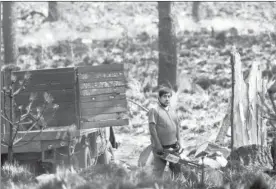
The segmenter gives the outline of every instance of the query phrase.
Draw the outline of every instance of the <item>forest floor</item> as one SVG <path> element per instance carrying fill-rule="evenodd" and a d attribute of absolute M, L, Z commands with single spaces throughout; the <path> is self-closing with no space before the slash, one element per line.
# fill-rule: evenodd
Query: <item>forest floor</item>
<path fill-rule="evenodd" d="M 156 2 L 58 2 L 58 8 L 60 12 L 60 20 L 52 23 L 44 22 L 45 17 L 40 15 L 26 16 L 33 10 L 40 12 L 47 16 L 47 2 L 17 2 L 17 25 L 16 38 L 19 49 L 18 66 L 24 70 L 66 67 L 81 65 L 94 65 L 114 63 L 124 64 L 128 84 L 127 97 L 147 108 L 154 106 L 155 93 L 151 91 L 157 86 L 158 64 L 158 48 L 157 33 L 158 15 Z M 261 62 L 265 65 L 274 65 L 276 61 L 275 9 L 276 3 L 272 2 L 203 2 L 200 8 L 201 16 L 201 22 L 195 23 L 191 16 L 192 2 L 175 2 L 172 11 L 175 21 L 176 33 L 178 40 L 177 48 L 178 56 L 178 92 L 174 96 L 172 105 L 176 107 L 181 123 L 182 129 L 181 133 L 184 146 L 187 151 L 197 148 L 201 144 L 208 141 L 214 141 L 219 131 L 219 124 L 227 112 L 231 88 L 231 73 L 230 58 L 227 52 L 234 43 L 240 54 L 245 74 L 254 62 Z M 116 136 L 122 145 L 115 151 L 116 159 L 131 165 L 136 165 L 141 152 L 150 142 L 148 130 L 146 113 L 138 106 L 129 102 L 129 114 L 131 123 L 129 127 L 116 127 Z M 226 31 L 226 40 L 224 45 L 219 35 L 221 31 Z M 212 37 L 212 27 L 216 35 Z"/>

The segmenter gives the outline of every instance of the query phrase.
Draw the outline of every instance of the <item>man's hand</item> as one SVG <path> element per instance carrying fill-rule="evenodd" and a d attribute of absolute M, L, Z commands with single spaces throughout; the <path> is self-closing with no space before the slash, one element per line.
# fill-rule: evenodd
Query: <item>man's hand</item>
<path fill-rule="evenodd" d="M 177 141 L 176 143 L 178 147 L 179 151 L 180 150 L 183 148 L 181 142 Z"/>
<path fill-rule="evenodd" d="M 161 144 L 157 144 L 159 145 L 156 145 L 155 149 L 157 154 L 160 155 L 164 152 L 164 150 Z"/>

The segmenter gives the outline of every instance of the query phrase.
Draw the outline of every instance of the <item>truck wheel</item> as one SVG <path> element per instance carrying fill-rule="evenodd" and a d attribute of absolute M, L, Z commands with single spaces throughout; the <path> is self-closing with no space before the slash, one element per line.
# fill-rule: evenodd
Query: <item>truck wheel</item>
<path fill-rule="evenodd" d="M 107 151 L 109 150 L 105 150 L 105 152 L 98 157 L 97 165 L 98 164 L 109 164 L 111 160 L 111 154 Z"/>
<path fill-rule="evenodd" d="M 79 162 L 80 168 L 87 168 L 91 166 L 92 165 L 91 152 L 89 147 L 87 146 L 82 150 L 81 150 L 79 158 Z"/>
<path fill-rule="evenodd" d="M 86 147 L 81 149 L 78 154 L 74 155 L 73 155 L 72 159 L 73 167 L 77 168 L 75 169 L 80 169 L 81 167 L 81 169 L 90 167 L 92 165 L 91 160 L 92 162 L 91 157 L 90 149 L 87 145 Z"/>

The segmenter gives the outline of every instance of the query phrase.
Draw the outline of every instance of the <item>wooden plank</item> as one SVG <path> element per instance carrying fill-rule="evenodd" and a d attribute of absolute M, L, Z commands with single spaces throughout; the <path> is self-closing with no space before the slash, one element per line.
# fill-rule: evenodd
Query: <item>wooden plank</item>
<path fill-rule="evenodd" d="M 127 119 L 123 119 L 121 120 L 111 120 L 107 121 L 91 122 L 86 122 L 81 124 L 81 128 L 83 129 L 96 128 L 106 127 L 115 126 L 127 126 L 129 124 L 129 120 Z"/>
<path fill-rule="evenodd" d="M 105 114 L 112 113 L 123 112 L 127 111 L 127 108 L 123 107 L 105 107 L 103 108 L 84 109 L 81 109 L 81 115 L 84 116 L 88 116 L 100 114 Z"/>
<path fill-rule="evenodd" d="M 124 69 L 124 65 L 122 64 L 102 64 L 104 65 L 94 66 L 90 66 L 78 67 L 77 69 L 78 73 L 96 72 L 104 72 L 108 71 L 106 72 L 115 71 L 123 71 Z"/>
<path fill-rule="evenodd" d="M 59 105 L 58 111 L 68 111 L 70 109 L 75 109 L 75 103 L 73 102 L 55 102 L 53 103 Z M 40 102 L 35 101 L 33 104 L 32 108 L 35 109 L 38 107 L 42 107 L 43 103 L 42 101 Z M 25 106 L 28 105 L 28 102 L 23 103 L 25 104 L 21 103 L 20 103 L 16 101 L 17 105 L 23 105 L 23 108 L 27 107 Z"/>
<path fill-rule="evenodd" d="M 30 141 L 30 140 L 34 141 L 47 140 L 61 140 L 65 139 L 68 127 L 61 127 L 61 129 L 58 128 L 60 127 L 53 127 L 52 130 L 43 130 L 41 133 L 39 130 L 33 131 L 28 132 L 26 135 L 24 134 L 27 132 L 19 132 L 16 138 L 16 139 L 19 138 L 25 135 L 26 136 L 21 140 L 21 142 L 26 141 Z M 70 134 L 73 136 L 79 136 L 79 130 L 75 130 L 75 131 Z M 9 136 L 9 133 L 7 133 L 3 136 L 6 140 Z"/>
<path fill-rule="evenodd" d="M 28 70 L 22 71 L 15 71 L 12 73 L 20 74 L 24 75 L 26 72 L 30 72 L 32 74 L 38 74 L 36 75 L 45 74 L 57 74 L 70 72 L 74 72 L 74 68 L 72 67 L 70 68 L 61 68 L 45 69 L 41 69 L 26 71 Z"/>
<path fill-rule="evenodd" d="M 30 80 L 28 81 L 28 85 L 32 85 L 31 86 L 39 84 L 47 84 L 52 83 L 65 84 L 74 83 L 75 81 L 75 72 L 63 72 L 65 73 L 60 73 L 56 74 L 56 73 L 51 74 L 47 73 L 35 74 L 33 72 L 30 76 Z M 13 74 L 17 76 L 17 80 L 16 85 L 19 84 L 19 80 L 23 80 L 25 75 L 20 73 L 20 74 L 15 73 Z"/>
<path fill-rule="evenodd" d="M 120 119 L 122 118 L 124 113 L 126 114 L 126 112 L 121 112 L 123 113 L 119 113 L 103 114 L 96 115 L 86 116 L 82 116 L 81 120 L 84 122 L 94 122 L 106 120 L 115 120 Z"/>
<path fill-rule="evenodd" d="M 126 89 L 125 87 L 115 87 L 113 88 L 96 89 L 90 89 L 80 90 L 80 95 L 83 96 L 87 96 L 98 95 L 103 94 L 118 93 L 125 93 Z"/>
<path fill-rule="evenodd" d="M 79 74 L 79 76 L 78 78 L 80 82 L 90 82 L 107 81 L 115 81 L 113 80 L 125 81 L 124 74 L 123 72 L 116 72 L 102 73 L 98 73 L 100 72 L 94 73 L 90 72 L 90 73 Z"/>
<path fill-rule="evenodd" d="M 98 131 L 98 129 L 96 128 L 90 128 L 86 129 L 81 129 L 80 132 L 80 136 L 86 135 L 90 133 L 94 133 Z"/>
<path fill-rule="evenodd" d="M 68 142 L 67 141 L 57 140 L 50 140 L 52 141 L 48 140 L 43 140 L 45 141 L 41 141 L 41 151 L 44 151 L 49 149 L 49 146 L 51 146 L 51 149 L 63 147 L 61 146 L 68 146 Z"/>
<path fill-rule="evenodd" d="M 66 84 L 53 84 L 55 85 L 49 84 L 33 85 L 27 85 L 25 89 L 25 90 L 21 91 L 24 92 L 29 92 L 46 91 L 52 91 L 57 90 L 55 91 L 62 90 L 72 90 L 74 88 L 74 84 L 73 83 L 70 83 Z M 18 89 L 18 87 L 15 88 Z"/>
<path fill-rule="evenodd" d="M 82 83 L 85 82 L 97 82 L 108 81 L 112 81 L 116 80 L 119 81 L 124 81 L 125 83 L 125 78 L 122 76 L 118 77 L 114 77 L 100 78 L 89 77 L 88 79 L 79 79 L 80 84 L 82 81 Z"/>
<path fill-rule="evenodd" d="M 125 100 L 108 100 L 110 101 L 96 102 L 90 101 L 92 102 L 86 102 L 80 103 L 80 108 L 83 109 L 88 109 L 102 107 L 111 107 L 116 106 L 127 107 L 127 101 Z"/>
<path fill-rule="evenodd" d="M 84 96 L 80 97 L 80 102 L 89 102 L 91 101 L 96 102 L 109 101 L 111 99 L 117 100 L 126 99 L 126 95 L 124 94 L 102 94 L 104 95 L 92 96 Z"/>
<path fill-rule="evenodd" d="M 73 89 L 67 89 L 63 90 L 49 90 L 46 92 L 52 95 L 54 99 L 54 103 L 67 102 L 71 102 L 75 101 L 75 93 Z M 15 101 L 19 103 L 29 101 L 30 93 L 31 92 L 21 92 L 20 94 L 15 97 Z M 43 94 L 47 91 L 37 91 L 37 98 L 35 101 L 39 102 L 43 102 L 44 100 Z"/>
<path fill-rule="evenodd" d="M 21 141 L 23 142 L 20 142 L 17 144 L 21 146 L 17 146 L 13 147 L 13 153 L 18 153 L 35 152 L 41 152 L 41 145 L 40 141 L 32 141 L 29 143 L 27 145 L 25 141 Z M 4 146 L 1 146 L 1 153 L 3 154 L 7 154 L 8 152 L 8 148 Z"/>
<path fill-rule="evenodd" d="M 111 80 L 113 81 L 107 81 L 91 82 L 80 82 L 80 84 L 79 85 L 81 90 L 84 89 L 93 89 L 98 88 L 96 89 L 102 88 L 119 87 L 126 86 L 126 85 L 125 81 L 115 80 Z"/>

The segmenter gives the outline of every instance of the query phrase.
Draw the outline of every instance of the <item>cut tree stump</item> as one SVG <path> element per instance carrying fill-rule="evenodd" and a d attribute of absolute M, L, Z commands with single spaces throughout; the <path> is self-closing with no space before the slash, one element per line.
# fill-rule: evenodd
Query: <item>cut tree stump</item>
<path fill-rule="evenodd" d="M 265 88 L 265 82 L 262 77 L 262 69 L 261 65 L 257 62 L 253 62 L 248 77 L 244 79 L 242 69 L 243 68 L 240 56 L 238 52 L 234 51 L 231 54 L 231 62 L 234 67 L 234 93 L 233 112 L 233 127 L 231 131 L 231 137 L 233 144 L 233 148 L 236 149 L 242 146 L 252 145 L 254 144 L 263 146 L 267 146 L 267 137 L 266 124 L 263 118 L 263 114 L 264 114 L 262 106 L 264 106 L 262 103 L 261 97 L 263 97 L 266 91 Z M 217 136 L 216 141 L 217 143 L 222 144 L 224 143 L 224 138 L 231 124 L 231 109 L 229 105 L 226 115 L 223 120 L 221 124 L 221 128 Z"/>
<path fill-rule="evenodd" d="M 257 145 L 253 144 L 255 145 L 249 145 L 240 147 L 236 149 L 231 152 L 227 159 L 229 163 L 227 166 L 230 166 L 235 164 L 239 164 L 243 166 L 262 167 L 271 169 L 272 167 L 272 159 L 270 151 L 270 148 L 266 146 Z"/>

